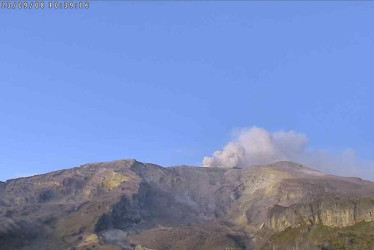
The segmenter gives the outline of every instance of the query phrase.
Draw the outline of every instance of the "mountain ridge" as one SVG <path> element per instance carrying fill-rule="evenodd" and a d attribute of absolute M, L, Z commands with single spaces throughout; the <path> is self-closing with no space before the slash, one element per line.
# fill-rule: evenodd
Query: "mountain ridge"
<path fill-rule="evenodd" d="M 133 249 L 143 247 L 151 249 L 223 249 L 230 247 L 241 249 L 296 249 L 291 246 L 271 245 L 271 237 L 304 227 L 310 228 L 324 226 L 335 228 L 353 226 L 358 223 L 371 223 L 374 219 L 374 212 L 371 205 L 374 198 L 374 183 L 357 178 L 328 175 L 299 164 L 285 161 L 242 169 L 226 169 L 182 166 L 164 167 L 155 164 L 139 162 L 133 159 L 107 162 L 90 163 L 74 168 L 56 171 L 41 175 L 9 180 L 0 185 L 0 249 L 50 249 L 107 249 Z M 302 244 L 318 248 L 320 242 L 311 242 L 302 238 Z M 351 216 L 352 213 L 358 214 L 357 205 L 360 209 L 360 216 Z"/>

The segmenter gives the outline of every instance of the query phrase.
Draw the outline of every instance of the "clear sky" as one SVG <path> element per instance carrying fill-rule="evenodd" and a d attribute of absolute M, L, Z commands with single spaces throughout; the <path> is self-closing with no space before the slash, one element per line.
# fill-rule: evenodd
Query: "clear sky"
<path fill-rule="evenodd" d="M 89 10 L 0 10 L 0 180 L 77 166 L 84 163 L 129 158 L 168 166 L 180 164 L 201 165 L 203 157 L 221 148 L 229 141 L 232 129 L 259 126 L 270 131 L 293 130 L 307 135 L 310 147 L 336 151 L 353 148 L 360 159 L 374 162 L 374 2 L 228 2 L 92 2 Z"/>

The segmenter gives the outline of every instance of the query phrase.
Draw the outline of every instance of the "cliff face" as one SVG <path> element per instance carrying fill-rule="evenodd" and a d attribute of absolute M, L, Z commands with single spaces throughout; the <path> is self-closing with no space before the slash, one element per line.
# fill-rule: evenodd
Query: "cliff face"
<path fill-rule="evenodd" d="M 132 249 L 136 248 L 171 249 L 224 249 L 228 248 L 245 249 L 261 248 L 266 240 L 272 235 L 305 225 L 322 225 L 330 227 L 346 227 L 361 221 L 369 221 L 373 219 L 374 183 L 356 178 L 345 178 L 327 175 L 298 164 L 287 162 L 281 162 L 264 166 L 257 166 L 246 169 L 227 169 L 188 167 L 184 166 L 165 168 L 152 164 L 141 163 L 134 160 L 124 160 L 112 162 L 89 164 L 79 167 L 26 178 L 11 180 L 0 184 L 0 249 Z"/>
<path fill-rule="evenodd" d="M 311 225 L 319 224 L 332 227 L 343 227 L 350 226 L 362 221 L 369 222 L 374 220 L 374 200 L 366 198 L 353 200 L 341 198 L 332 198 L 328 199 L 325 199 L 306 204 L 295 204 L 288 207 L 277 205 L 270 209 L 269 210 L 266 226 L 276 231 L 282 231 L 290 227 L 298 227 L 304 225 Z"/>

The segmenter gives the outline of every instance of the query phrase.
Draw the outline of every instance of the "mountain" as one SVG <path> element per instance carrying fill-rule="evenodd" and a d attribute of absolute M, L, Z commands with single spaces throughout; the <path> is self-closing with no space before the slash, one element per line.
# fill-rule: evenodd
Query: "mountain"
<path fill-rule="evenodd" d="M 274 249 L 374 249 L 374 183 L 366 180 L 328 175 L 293 162 L 278 162 L 273 164 L 242 169 L 229 169 L 180 166 L 165 168 L 154 164 L 142 163 L 135 160 L 121 160 L 105 163 L 88 164 L 75 168 L 53 172 L 46 174 L 0 182 L 0 249 L 138 249 Z"/>

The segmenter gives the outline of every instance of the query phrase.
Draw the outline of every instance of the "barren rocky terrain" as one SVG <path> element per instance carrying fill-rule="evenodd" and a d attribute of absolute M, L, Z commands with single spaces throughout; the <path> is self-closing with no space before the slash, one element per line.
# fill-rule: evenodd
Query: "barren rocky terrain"
<path fill-rule="evenodd" d="M 88 164 L 75 168 L 53 172 L 46 174 L 0 182 L 0 249 L 205 249 L 370 249 L 374 249 L 374 183 L 357 178 L 350 178 L 327 175 L 302 165 L 290 162 L 278 162 L 270 165 L 239 169 L 206 168 L 183 166 L 165 168 L 157 165 L 138 162 L 134 160 L 121 160 L 112 162 Z"/>

